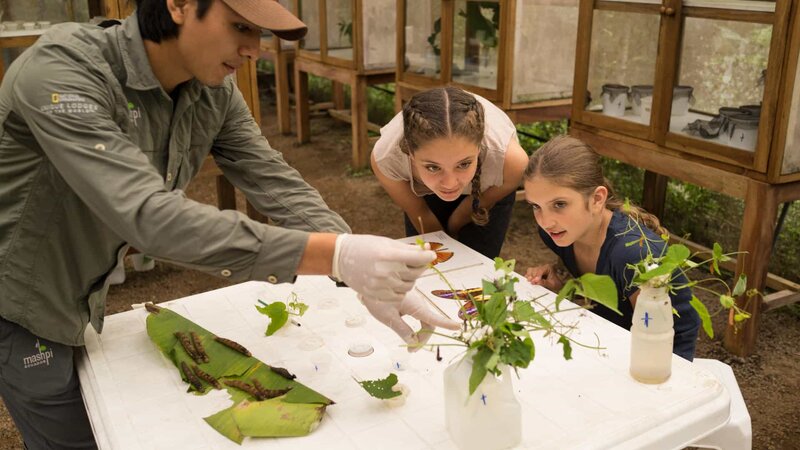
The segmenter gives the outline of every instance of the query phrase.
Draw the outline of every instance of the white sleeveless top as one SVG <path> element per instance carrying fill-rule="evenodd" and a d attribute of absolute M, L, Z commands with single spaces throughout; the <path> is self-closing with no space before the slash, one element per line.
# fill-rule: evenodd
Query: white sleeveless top
<path fill-rule="evenodd" d="M 516 139 L 516 128 L 505 112 L 486 99 L 476 94 L 471 94 L 480 102 L 484 110 L 484 120 L 485 126 L 480 155 L 482 162 L 480 181 L 482 192 L 493 186 L 500 186 L 503 182 L 503 173 L 506 150 L 512 139 Z M 401 181 L 409 181 L 412 192 L 419 197 L 434 193 L 421 182 L 413 178 L 410 157 L 401 151 L 399 143 L 403 135 L 403 119 L 401 111 L 388 124 L 381 128 L 380 132 L 381 136 L 372 150 L 373 155 L 379 169 L 385 176 L 391 179 Z M 472 187 L 470 182 L 464 189 L 463 194 L 470 195 Z"/>

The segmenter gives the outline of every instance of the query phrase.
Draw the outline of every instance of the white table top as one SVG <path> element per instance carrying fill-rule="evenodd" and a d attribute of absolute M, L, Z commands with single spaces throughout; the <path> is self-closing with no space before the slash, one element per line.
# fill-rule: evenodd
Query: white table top
<path fill-rule="evenodd" d="M 304 438 L 246 438 L 242 448 L 336 448 L 391 449 L 454 448 L 444 426 L 444 395 L 442 373 L 461 348 L 441 347 L 442 361 L 436 361 L 434 352 L 427 350 L 408 355 L 395 333 L 371 318 L 350 289 L 336 288 L 328 278 L 303 276 L 293 286 L 251 282 L 161 303 L 218 335 L 236 340 L 252 351 L 254 356 L 269 364 L 285 367 L 297 375 L 297 380 L 337 402 L 328 407 L 319 428 Z M 560 315 L 562 320 L 580 324 L 573 337 L 589 345 L 599 341 L 604 350 L 592 350 L 573 346 L 573 359 L 566 362 L 554 340 L 535 335 L 536 359 L 513 382 L 523 409 L 523 448 L 560 449 L 660 449 L 681 448 L 723 426 L 729 419 L 730 396 L 713 375 L 674 355 L 672 378 L 660 385 L 639 384 L 628 375 L 629 332 L 583 310 Z M 204 423 L 203 418 L 232 405 L 226 391 L 214 391 L 204 396 L 190 395 L 173 364 L 163 357 L 146 333 L 144 308 L 107 316 L 102 336 L 87 330 L 85 351 L 78 368 L 84 398 L 100 448 L 151 449 L 191 448 L 196 449 L 240 448 Z M 263 335 L 270 319 L 255 310 L 256 301 L 286 301 L 292 291 L 310 307 L 297 326 L 287 325 L 272 337 Z M 410 390 L 405 406 L 391 406 L 368 395 L 352 378 L 381 379 L 393 371 Z M 493 272 L 489 261 L 448 273 L 456 288 L 479 283 L 474 277 Z M 351 344 L 369 342 L 376 351 L 366 358 L 351 358 L 346 351 Z M 552 293 L 523 281 L 517 285 L 519 294 L 554 297 Z M 436 277 L 423 277 L 416 284 L 423 293 L 437 286 Z M 363 317 L 362 325 L 348 326 L 345 319 Z M 438 302 L 437 306 L 446 311 L 455 302 Z"/>

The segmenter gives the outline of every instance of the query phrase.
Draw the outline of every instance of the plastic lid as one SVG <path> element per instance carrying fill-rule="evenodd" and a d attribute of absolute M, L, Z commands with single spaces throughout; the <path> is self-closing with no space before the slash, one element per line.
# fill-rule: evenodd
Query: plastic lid
<path fill-rule="evenodd" d="M 628 86 L 624 85 L 616 84 L 605 84 L 601 87 L 603 92 L 616 93 L 627 93 L 629 89 Z"/>

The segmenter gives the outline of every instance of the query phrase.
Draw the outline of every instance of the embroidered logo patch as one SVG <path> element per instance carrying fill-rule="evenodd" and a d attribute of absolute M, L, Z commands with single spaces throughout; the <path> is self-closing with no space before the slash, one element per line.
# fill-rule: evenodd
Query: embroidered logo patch
<path fill-rule="evenodd" d="M 42 365 L 49 365 L 50 359 L 54 357 L 53 350 L 48 348 L 44 345 L 40 344 L 38 338 L 35 345 L 36 351 L 37 352 L 29 356 L 23 358 L 23 366 L 25 369 Z"/>

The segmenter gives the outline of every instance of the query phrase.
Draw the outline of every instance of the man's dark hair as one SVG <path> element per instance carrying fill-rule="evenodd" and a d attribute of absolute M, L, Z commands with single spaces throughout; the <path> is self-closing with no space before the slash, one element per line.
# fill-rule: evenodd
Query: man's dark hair
<path fill-rule="evenodd" d="M 143 39 L 149 40 L 158 43 L 165 40 L 177 37 L 178 33 L 178 27 L 172 19 L 166 5 L 166 0 L 136 0 L 137 6 L 136 13 L 141 35 Z M 198 5 L 197 12 L 197 18 L 202 19 L 208 11 L 211 5 L 214 0 L 196 0 Z"/>

